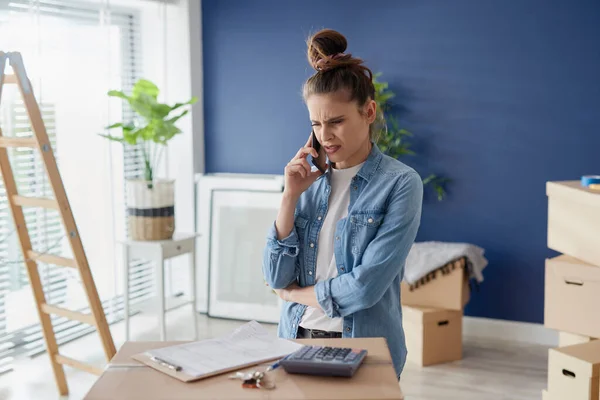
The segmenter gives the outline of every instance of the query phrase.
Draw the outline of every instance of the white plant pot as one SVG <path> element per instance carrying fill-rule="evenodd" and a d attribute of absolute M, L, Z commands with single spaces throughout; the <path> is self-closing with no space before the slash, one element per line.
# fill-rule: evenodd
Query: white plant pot
<path fill-rule="evenodd" d="M 128 226 L 131 239 L 144 241 L 153 240 L 167 240 L 172 238 L 175 229 L 174 210 L 174 180 L 162 180 L 158 179 L 151 182 L 140 180 L 127 180 L 126 185 L 126 194 L 128 214 Z"/>

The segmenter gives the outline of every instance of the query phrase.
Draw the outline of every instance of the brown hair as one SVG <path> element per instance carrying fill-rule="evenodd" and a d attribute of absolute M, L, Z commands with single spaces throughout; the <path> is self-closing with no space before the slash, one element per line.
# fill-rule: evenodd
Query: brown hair
<path fill-rule="evenodd" d="M 342 90 L 348 93 L 350 102 L 355 100 L 360 110 L 368 100 L 375 100 L 375 89 L 373 83 L 373 72 L 363 64 L 363 60 L 344 53 L 347 48 L 347 40 L 341 33 L 330 29 L 323 29 L 310 36 L 307 41 L 307 55 L 309 63 L 316 71 L 303 85 L 303 97 L 305 101 L 310 95 L 334 93 Z M 376 122 L 370 125 L 370 136 L 373 140 Z M 378 117 L 383 118 L 381 112 L 377 109 Z"/>

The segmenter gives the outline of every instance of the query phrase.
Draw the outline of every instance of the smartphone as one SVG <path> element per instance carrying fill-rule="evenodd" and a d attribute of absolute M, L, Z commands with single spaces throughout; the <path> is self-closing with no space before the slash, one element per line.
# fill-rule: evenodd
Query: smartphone
<path fill-rule="evenodd" d="M 311 145 L 318 153 L 318 158 L 312 157 L 311 163 L 314 165 L 323 173 L 325 173 L 326 157 L 325 153 L 317 139 L 313 129 L 311 133 L 312 142 Z"/>

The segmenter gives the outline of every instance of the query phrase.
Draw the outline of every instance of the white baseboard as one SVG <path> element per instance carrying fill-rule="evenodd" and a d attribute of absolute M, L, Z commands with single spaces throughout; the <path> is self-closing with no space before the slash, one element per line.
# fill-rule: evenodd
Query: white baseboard
<path fill-rule="evenodd" d="M 558 331 L 550 329 L 540 324 L 502 320 L 465 316 L 463 320 L 463 336 L 489 338 L 539 344 L 554 347 L 558 345 Z"/>

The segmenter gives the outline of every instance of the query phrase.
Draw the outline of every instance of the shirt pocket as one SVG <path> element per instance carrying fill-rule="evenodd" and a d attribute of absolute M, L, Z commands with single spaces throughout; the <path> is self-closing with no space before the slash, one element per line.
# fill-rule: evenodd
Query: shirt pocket
<path fill-rule="evenodd" d="M 308 218 L 302 214 L 299 213 L 295 215 L 294 224 L 298 238 L 300 243 L 301 248 L 306 241 L 306 238 L 308 222 L 309 222 Z"/>
<path fill-rule="evenodd" d="M 353 255 L 361 256 L 369 244 L 375 237 L 379 227 L 383 221 L 384 213 L 377 211 L 365 211 L 363 212 L 354 212 L 350 218 L 351 230 L 351 247 Z"/>

